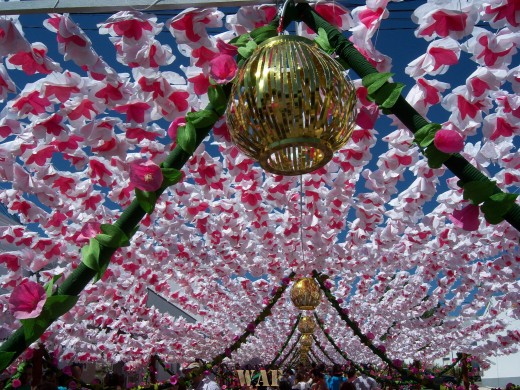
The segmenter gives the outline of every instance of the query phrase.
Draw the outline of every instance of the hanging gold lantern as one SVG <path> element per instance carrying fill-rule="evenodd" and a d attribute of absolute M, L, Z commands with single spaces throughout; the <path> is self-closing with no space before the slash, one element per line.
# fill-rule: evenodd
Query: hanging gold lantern
<path fill-rule="evenodd" d="M 306 347 L 310 348 L 311 347 L 313 343 L 313 339 L 312 335 L 307 334 L 303 334 L 300 339 L 300 343 L 302 347 Z"/>
<path fill-rule="evenodd" d="M 320 304 L 321 294 L 319 286 L 313 278 L 305 277 L 307 278 L 302 278 L 295 282 L 291 290 L 291 295 L 290 293 L 291 300 L 296 307 L 301 310 L 313 310 Z"/>
<path fill-rule="evenodd" d="M 309 316 L 303 316 L 300 320 L 298 324 L 298 330 L 303 334 L 313 334 L 315 329 L 316 325 L 313 318 Z"/>
<path fill-rule="evenodd" d="M 356 94 L 352 83 L 346 79 L 338 63 L 318 48 L 314 42 L 304 37 L 284 35 L 269 39 L 259 46 L 241 69 L 234 83 L 227 111 L 227 121 L 232 139 L 242 152 L 258 161 L 266 171 L 283 175 L 297 175 L 313 171 L 325 165 L 332 157 L 333 152 L 341 148 L 350 138 L 354 127 Z"/>

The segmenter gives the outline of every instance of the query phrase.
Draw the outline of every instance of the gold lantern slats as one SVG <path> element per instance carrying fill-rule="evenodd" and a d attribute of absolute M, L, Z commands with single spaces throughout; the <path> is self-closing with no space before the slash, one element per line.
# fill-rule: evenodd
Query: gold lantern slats
<path fill-rule="evenodd" d="M 296 307 L 301 310 L 313 310 L 319 305 L 321 298 L 321 294 L 319 286 L 313 278 L 305 277 L 307 278 L 302 278 L 295 282 L 291 290 L 290 294 L 291 300 Z"/>
<path fill-rule="evenodd" d="M 315 330 L 316 326 L 316 323 L 315 323 L 313 318 L 309 316 L 303 316 L 298 323 L 298 330 L 303 334 L 313 334 Z"/>
<path fill-rule="evenodd" d="M 233 86 L 227 113 L 227 120 L 232 139 L 242 152 L 258 161 L 265 170 L 282 175 L 295 175 L 310 172 L 326 164 L 332 157 L 333 152 L 339 149 L 349 140 L 353 130 L 355 116 L 354 111 L 356 95 L 353 85 L 345 77 L 338 63 L 323 52 L 311 41 L 304 37 L 284 35 L 268 39 L 256 50 L 241 69 Z"/>

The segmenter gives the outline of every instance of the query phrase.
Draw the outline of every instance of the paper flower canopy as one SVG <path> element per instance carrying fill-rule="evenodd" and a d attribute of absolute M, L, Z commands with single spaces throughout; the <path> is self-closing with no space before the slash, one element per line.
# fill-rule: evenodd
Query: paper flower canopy
<path fill-rule="evenodd" d="M 73 309 L 55 322 L 45 335 L 45 346 L 63 361 L 124 361 L 128 370 L 140 370 L 154 353 L 167 362 L 186 362 L 198 357 L 208 360 L 225 351 L 271 299 L 290 270 L 309 277 L 314 269 L 330 275 L 331 289 L 364 334 L 371 333 L 391 359 L 416 359 L 431 362 L 453 350 L 464 350 L 485 361 L 487 350 L 510 354 L 519 342 L 505 330 L 507 317 L 520 318 L 517 295 L 520 269 L 517 231 L 506 222 L 491 226 L 480 214 L 477 230 L 460 228 L 465 219 L 463 191 L 444 168 L 432 169 L 414 142 L 414 136 L 398 121 L 379 127 L 381 111 L 353 72 L 358 114 L 350 142 L 333 155 L 329 164 L 301 178 L 269 174 L 235 148 L 223 118 L 182 168 L 183 179 L 160 195 L 153 212 L 143 217 L 130 245 L 117 250 L 100 281 L 87 285 Z M 107 51 L 106 41 L 78 16 L 52 14 L 46 17 L 45 30 L 24 28 L 23 17 L 0 17 L 0 54 L 6 66 L 0 66 L 0 160 L 0 200 L 14 219 L 0 227 L 0 273 L 1 301 L 6 303 L 29 274 L 43 285 L 62 273 L 66 279 L 81 265 L 81 247 L 119 217 L 135 197 L 131 163 L 141 160 L 163 163 L 187 118 L 204 109 L 209 99 L 211 62 L 224 50 L 217 44 L 269 22 L 277 12 L 274 6 L 241 7 L 228 16 L 216 8 L 187 9 L 168 20 L 159 12 L 120 12 L 108 18 L 90 15 L 115 47 Z M 441 127 L 459 132 L 466 142 L 460 153 L 495 181 L 498 187 L 513 193 L 520 180 L 517 142 L 520 126 L 517 59 L 518 23 L 512 16 L 513 2 L 490 1 L 470 3 L 466 18 L 462 17 L 454 1 L 437 12 L 437 2 L 415 14 L 418 36 L 428 39 L 417 59 L 411 61 L 407 71 L 415 78 L 407 99 L 420 113 L 440 113 Z M 382 45 L 389 30 L 380 31 L 376 50 L 372 37 L 394 10 L 393 2 L 375 1 L 347 10 L 338 4 L 318 3 L 316 7 L 343 29 L 352 28 L 352 41 L 376 68 L 391 71 L 390 54 L 398 56 L 401 45 Z M 246 363 L 254 356 L 268 363 L 277 353 L 299 312 L 285 294 L 265 321 L 254 327 L 254 335 L 229 357 L 233 362 Z M 315 311 L 326 320 L 330 335 L 360 362 L 381 362 L 342 323 L 335 311 L 324 301 Z M 1 334 L 11 334 L 20 325 L 14 312 L 0 311 Z M 335 361 L 344 362 L 320 331 L 314 334 Z M 42 295 L 39 287 L 30 303 L 24 312 L 36 314 Z M 157 184 L 157 168 L 136 174 L 145 182 Z M 183 319 L 173 315 L 172 304 L 188 313 Z M 223 81 L 234 73 L 224 66 Z M 297 24 L 297 32 L 309 36 L 303 25 Z M 476 19 L 488 30 L 475 30 Z M 469 79 L 458 77 L 465 66 Z M 393 72 L 403 74 L 394 59 Z M 501 30 L 489 35 L 489 26 Z"/>

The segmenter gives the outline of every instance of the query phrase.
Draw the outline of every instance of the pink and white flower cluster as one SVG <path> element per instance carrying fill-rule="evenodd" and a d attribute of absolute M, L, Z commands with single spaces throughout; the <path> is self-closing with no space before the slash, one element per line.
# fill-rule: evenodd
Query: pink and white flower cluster
<path fill-rule="evenodd" d="M 252 322 L 291 269 L 305 277 L 315 269 L 331 276 L 332 290 L 364 332 L 393 359 L 431 361 L 453 350 L 467 352 L 485 360 L 487 350 L 508 353 L 518 347 L 518 337 L 504 332 L 504 316 L 520 318 L 520 283 L 519 233 L 506 222 L 489 226 L 476 207 L 467 204 L 455 178 L 444 169 L 431 169 L 413 142 L 413 135 L 398 121 L 379 127 L 380 109 L 367 99 L 367 91 L 356 78 L 359 112 L 351 141 L 326 166 L 301 178 L 285 177 L 265 173 L 230 142 L 228 129 L 222 119 L 183 169 L 183 180 L 159 197 L 155 212 L 144 218 L 130 245 L 117 251 L 101 281 L 88 285 L 74 308 L 51 326 L 42 340 L 50 350 L 57 350 L 61 360 L 124 362 L 129 370 L 142 369 L 153 353 L 168 361 L 186 362 L 196 357 L 208 359 L 224 351 Z M 93 49 L 100 36 L 86 33 L 69 15 L 51 14 L 44 23 L 54 40 L 46 45 L 31 41 L 17 18 L 0 17 L 0 95 L 2 111 L 0 118 L 0 201 L 22 222 L 0 227 L 0 241 L 5 250 L 0 255 L 0 334 L 10 334 L 28 314 L 36 317 L 43 298 L 40 287 L 60 273 L 66 278 L 81 263 L 80 247 L 99 232 L 100 224 L 113 223 L 134 197 L 134 187 L 154 192 L 159 182 L 158 164 L 164 160 L 187 113 L 205 107 L 210 79 L 222 84 L 232 79 L 237 70 L 230 38 L 270 22 L 277 12 L 273 5 L 243 7 L 230 16 L 215 8 L 186 9 L 167 21 L 149 12 L 121 11 L 98 24 L 99 33 L 114 45 L 112 56 L 101 56 Z M 438 149 L 462 154 L 506 191 L 514 192 L 520 181 L 520 158 L 517 148 L 520 129 L 520 71 L 518 65 L 519 26 L 517 2 L 510 0 L 428 1 L 412 13 L 417 44 L 425 40 L 425 52 L 409 63 L 405 72 L 416 81 L 406 99 L 422 114 L 441 109 L 445 119 L 435 141 Z M 375 43 L 379 26 L 392 15 L 392 2 L 371 0 L 351 10 L 321 0 L 312 5 L 323 17 L 343 30 L 350 30 L 352 42 L 379 71 L 392 71 L 391 59 Z M 282 345 L 298 312 L 284 296 L 265 322 L 258 325 L 245 345 L 229 358 L 242 364 L 253 356 L 268 363 Z M 316 309 L 332 336 L 354 361 L 381 363 L 347 328 L 326 301 Z M 163 298 L 194 316 L 196 324 L 160 311 L 152 303 Z M 470 72 L 454 86 L 442 77 L 461 68 Z M 344 362 L 319 331 L 317 337 L 335 362 Z M 51 43 L 64 58 L 49 58 Z M 310 34 L 304 25 L 297 26 L 301 34 Z M 28 77 L 27 84 L 15 81 Z"/>

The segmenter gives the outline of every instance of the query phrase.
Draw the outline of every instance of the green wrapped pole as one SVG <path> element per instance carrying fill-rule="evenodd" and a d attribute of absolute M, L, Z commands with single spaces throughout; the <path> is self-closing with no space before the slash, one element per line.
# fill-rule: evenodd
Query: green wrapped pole
<path fill-rule="evenodd" d="M 307 356 L 309 360 L 310 360 L 312 364 L 323 363 L 320 359 L 317 358 L 312 349 L 307 353 Z"/>
<path fill-rule="evenodd" d="M 289 361 L 287 365 L 288 367 L 292 367 L 294 364 L 299 355 L 298 354 L 296 350 L 295 352 Z"/>
<path fill-rule="evenodd" d="M 461 355 L 457 357 L 458 358 L 454 360 L 451 365 L 446 366 L 443 370 L 438 373 L 437 372 L 437 376 L 441 376 L 443 375 L 454 368 L 462 359 L 463 355 L 461 353 Z"/>
<path fill-rule="evenodd" d="M 316 345 L 327 359 L 334 365 L 336 364 L 332 358 L 329 355 L 322 346 L 316 336 L 313 334 L 312 336 L 314 340 Z M 312 348 L 311 351 L 312 353 Z"/>
<path fill-rule="evenodd" d="M 323 364 L 323 362 L 316 354 L 312 348 L 310 351 L 310 353 L 316 362 L 318 362 L 322 364 Z M 334 362 L 333 361 L 329 359 L 332 364 L 334 364 Z"/>
<path fill-rule="evenodd" d="M 298 338 L 292 346 L 288 352 L 282 359 L 279 364 L 279 367 L 282 367 L 283 364 L 292 353 L 295 348 L 298 344 L 301 337 L 301 333 Z"/>
<path fill-rule="evenodd" d="M 302 21 L 316 33 L 321 27 L 326 31 L 330 45 L 334 48 L 337 55 L 352 69 L 362 78 L 368 75 L 378 72 L 342 33 L 330 24 L 319 15 L 306 3 L 299 3 L 295 5 L 296 11 L 291 12 L 296 15 L 295 17 Z M 452 154 L 444 164 L 451 172 L 461 180 L 462 184 L 474 181 L 489 182 L 491 181 L 468 161 L 464 157 L 458 154 Z M 401 95 L 390 111 L 414 134 L 420 129 L 429 123 L 426 119 L 415 110 Z M 520 206 L 514 203 L 504 216 L 504 219 L 520 232 Z M 503 193 L 495 184 L 494 193 Z"/>
<path fill-rule="evenodd" d="M 338 353 L 351 365 L 364 374 L 366 374 L 360 365 L 359 365 L 348 357 L 339 347 L 335 342 L 333 338 L 327 333 L 323 325 L 323 323 L 316 313 L 314 313 L 314 316 L 316 320 L 316 322 L 325 336 L 329 342 Z M 316 337 L 315 340 L 317 341 Z M 321 350 L 324 351 L 324 349 Z M 379 378 L 374 378 L 377 379 Z"/>

